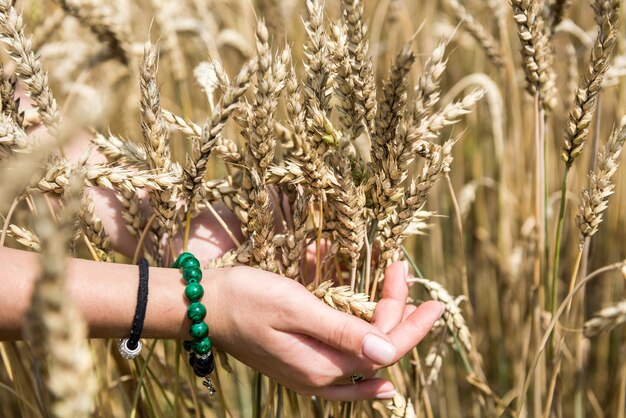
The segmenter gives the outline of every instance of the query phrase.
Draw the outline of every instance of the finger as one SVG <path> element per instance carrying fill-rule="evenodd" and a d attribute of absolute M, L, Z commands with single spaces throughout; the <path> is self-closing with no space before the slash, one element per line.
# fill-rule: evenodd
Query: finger
<path fill-rule="evenodd" d="M 407 304 L 405 307 L 403 314 L 402 321 L 406 320 L 411 314 L 417 310 L 417 306 L 411 304 Z"/>
<path fill-rule="evenodd" d="M 444 306 L 439 302 L 433 301 L 429 301 L 422 304 L 403 321 L 387 334 L 397 349 L 397 354 L 393 362 L 398 360 L 405 354 L 419 343 L 427 334 L 431 329 L 436 320 L 440 318 L 443 312 Z"/>
<path fill-rule="evenodd" d="M 316 390 L 317 395 L 325 399 L 332 401 L 353 401 L 377 398 L 382 399 L 388 399 L 393 397 L 396 393 L 395 389 L 392 383 L 384 379 L 373 379 L 366 380 L 356 384 L 342 385 L 332 385 Z"/>
<path fill-rule="evenodd" d="M 291 309 L 292 315 L 288 315 L 289 321 L 286 331 L 294 332 L 310 336 L 345 353 L 365 359 L 381 365 L 389 364 L 396 354 L 396 349 L 389 338 L 377 327 L 361 319 L 339 311 L 328 306 L 319 300 L 309 292 L 304 292 L 296 298 L 291 299 L 297 306 Z"/>
<path fill-rule="evenodd" d="M 408 294 L 408 287 L 406 281 L 408 274 L 408 263 L 401 261 L 397 261 L 389 266 L 385 272 L 385 277 L 380 300 L 377 304 L 375 311 L 373 315 L 372 323 L 380 328 L 384 333 L 388 332 L 401 322 Z"/>
<path fill-rule="evenodd" d="M 377 372 L 378 367 L 366 360 L 347 354 L 306 335 L 290 335 L 292 341 L 289 345 L 290 356 L 284 360 L 290 380 L 295 381 L 301 386 L 311 386 L 318 387 L 339 384 L 350 383 L 350 376 L 361 374 L 367 379 L 374 377 Z"/>

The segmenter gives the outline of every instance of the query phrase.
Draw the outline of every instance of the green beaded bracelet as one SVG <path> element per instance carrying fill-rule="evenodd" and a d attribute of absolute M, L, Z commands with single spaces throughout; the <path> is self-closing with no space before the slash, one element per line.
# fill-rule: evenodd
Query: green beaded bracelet
<path fill-rule="evenodd" d="M 185 349 L 191 351 L 190 356 L 190 363 L 194 369 L 195 374 L 204 378 L 203 385 L 207 387 L 211 394 L 215 393 L 215 388 L 209 376 L 214 367 L 214 359 L 211 352 L 212 344 L 208 335 L 209 333 L 208 325 L 204 321 L 206 314 L 206 308 L 200 301 L 204 294 L 204 289 L 200 283 L 202 279 L 202 272 L 199 261 L 190 253 L 184 251 L 171 266 L 174 268 L 180 268 L 182 271 L 182 277 L 186 284 L 184 292 L 187 299 L 190 303 L 187 309 L 187 316 L 191 322 L 189 330 L 191 340 L 184 342 Z"/>

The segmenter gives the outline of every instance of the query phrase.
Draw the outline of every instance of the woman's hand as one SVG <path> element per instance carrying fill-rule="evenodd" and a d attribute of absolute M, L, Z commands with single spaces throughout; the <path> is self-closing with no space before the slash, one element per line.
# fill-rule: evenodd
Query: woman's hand
<path fill-rule="evenodd" d="M 371 398 L 391 398 L 394 394 L 393 384 L 383 379 L 371 378 L 377 370 L 395 363 L 422 340 L 442 313 L 442 305 L 437 302 L 428 302 L 417 307 L 405 304 L 408 292 L 406 283 L 407 273 L 403 263 L 398 262 L 387 268 L 382 296 L 375 311 L 372 324 L 329 307 L 296 282 L 272 273 L 245 267 L 237 267 L 216 271 L 213 275 L 205 274 L 205 279 L 207 318 L 214 344 L 244 363 L 302 394 L 319 396 L 331 400 L 355 400 Z M 350 384 L 350 376 L 359 373 L 369 378 L 357 384 Z"/>

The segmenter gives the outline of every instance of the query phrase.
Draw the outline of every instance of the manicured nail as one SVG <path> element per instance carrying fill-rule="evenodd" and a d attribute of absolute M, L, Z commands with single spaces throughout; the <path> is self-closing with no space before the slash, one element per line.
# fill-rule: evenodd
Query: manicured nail
<path fill-rule="evenodd" d="M 390 399 L 394 397 L 397 393 L 398 392 L 396 390 L 388 391 L 376 394 L 376 398 L 381 399 Z"/>
<path fill-rule="evenodd" d="M 386 341 L 377 336 L 369 333 L 364 340 L 362 348 L 363 354 L 371 360 L 379 364 L 386 365 L 392 363 L 396 353 L 395 347 Z"/>
<path fill-rule="evenodd" d="M 403 260 L 404 273 L 405 278 L 408 278 L 409 276 L 409 264 L 407 260 Z"/>

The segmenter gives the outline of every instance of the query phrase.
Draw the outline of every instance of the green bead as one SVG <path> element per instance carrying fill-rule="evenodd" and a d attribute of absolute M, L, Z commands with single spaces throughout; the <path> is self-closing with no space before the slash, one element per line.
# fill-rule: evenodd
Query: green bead
<path fill-rule="evenodd" d="M 183 262 L 190 259 L 195 259 L 195 255 L 194 257 L 193 254 L 187 252 L 183 252 L 172 265 L 173 268 L 180 268 Z"/>
<path fill-rule="evenodd" d="M 187 317 L 193 322 L 200 322 L 205 318 L 206 314 L 206 309 L 204 305 L 199 302 L 194 302 L 189 305 L 187 309 Z"/>
<path fill-rule="evenodd" d="M 209 352 L 211 348 L 212 344 L 209 338 L 207 337 L 202 338 L 204 339 L 198 340 L 194 340 L 192 343 L 192 348 L 195 354 L 205 354 Z"/>
<path fill-rule="evenodd" d="M 186 269 L 193 268 L 199 268 L 200 266 L 200 262 L 194 257 L 189 257 L 178 263 L 179 267 L 184 270 Z"/>
<path fill-rule="evenodd" d="M 190 282 L 185 288 L 185 294 L 187 298 L 190 302 L 195 302 L 199 301 L 202 297 L 204 293 L 203 287 L 200 284 L 196 282 Z"/>
<path fill-rule="evenodd" d="M 195 340 L 199 340 L 203 339 L 208 336 L 208 327 L 206 323 L 204 322 L 198 322 L 191 325 L 189 331 L 191 337 Z"/>
<path fill-rule="evenodd" d="M 190 267 L 192 268 L 183 269 L 183 279 L 188 283 L 195 282 L 199 282 L 202 278 L 202 272 L 200 268 L 196 267 Z"/>

